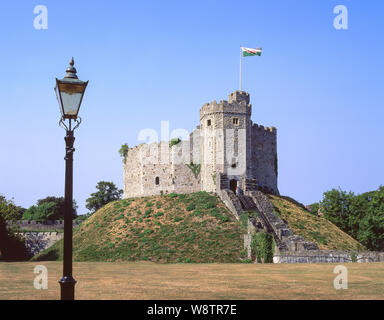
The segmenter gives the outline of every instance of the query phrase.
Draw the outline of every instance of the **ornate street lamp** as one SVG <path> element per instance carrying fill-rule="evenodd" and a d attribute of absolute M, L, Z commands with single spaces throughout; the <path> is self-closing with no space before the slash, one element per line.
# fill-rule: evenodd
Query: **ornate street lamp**
<path fill-rule="evenodd" d="M 80 107 L 88 81 L 84 82 L 78 79 L 74 65 L 73 57 L 70 62 L 70 66 L 66 70 L 66 74 L 62 80 L 56 79 L 56 85 L 55 90 L 61 111 L 62 116 L 59 123 L 66 131 L 65 141 L 66 145 L 66 154 L 64 158 L 66 162 L 65 177 L 65 190 L 64 213 L 64 237 L 63 278 L 59 281 L 61 288 L 61 300 L 74 300 L 74 289 L 76 282 L 72 275 L 72 240 L 73 200 L 73 152 L 76 150 L 73 148 L 74 142 L 74 130 L 81 124 L 81 119 L 78 115 Z"/>

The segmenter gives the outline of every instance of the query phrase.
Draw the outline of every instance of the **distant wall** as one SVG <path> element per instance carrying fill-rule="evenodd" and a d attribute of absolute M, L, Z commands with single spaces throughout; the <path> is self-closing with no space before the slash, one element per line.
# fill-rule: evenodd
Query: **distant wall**
<path fill-rule="evenodd" d="M 282 252 L 274 255 L 273 260 L 274 263 L 343 263 L 354 262 L 352 258 L 353 253 L 349 252 L 339 251 L 312 250 L 310 251 Z M 356 262 L 384 262 L 384 252 L 360 252 L 356 254 Z"/>
<path fill-rule="evenodd" d="M 22 234 L 25 238 L 25 244 L 28 252 L 31 257 L 48 248 L 52 246 L 54 243 L 63 238 L 64 233 L 60 232 L 27 232 Z"/>
<path fill-rule="evenodd" d="M 17 221 L 7 221 L 7 225 L 10 226 L 18 227 L 22 230 L 43 231 L 56 230 L 60 230 L 64 229 L 64 220 L 51 220 L 44 223 L 38 221 L 30 220 L 19 220 Z M 81 224 L 81 222 L 77 222 L 73 221 L 73 227 L 75 227 Z"/>

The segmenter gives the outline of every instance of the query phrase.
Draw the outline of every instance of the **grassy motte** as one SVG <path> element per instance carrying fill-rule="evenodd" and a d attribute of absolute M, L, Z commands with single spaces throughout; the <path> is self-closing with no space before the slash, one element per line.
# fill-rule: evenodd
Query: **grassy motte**
<path fill-rule="evenodd" d="M 357 241 L 324 218 L 314 215 L 294 201 L 287 198 L 272 195 L 268 195 L 275 208 L 276 215 L 283 219 L 296 234 L 305 238 L 306 240 L 314 242 L 318 245 L 320 250 L 366 251 L 366 248 Z"/>
<path fill-rule="evenodd" d="M 224 263 L 235 262 L 241 262 L 240 257 L 243 246 L 242 231 L 236 219 L 216 195 L 203 192 L 188 194 L 175 194 L 129 199 L 112 202 L 96 212 L 82 224 L 74 229 L 73 240 L 73 256 L 75 261 L 136 261 L 145 260 L 164 263 L 174 263 L 179 262 L 188 263 L 192 262 L 199 263 L 220 262 Z M 62 250 L 63 242 L 61 239 L 51 247 L 34 257 L 33 260 L 62 260 Z"/>

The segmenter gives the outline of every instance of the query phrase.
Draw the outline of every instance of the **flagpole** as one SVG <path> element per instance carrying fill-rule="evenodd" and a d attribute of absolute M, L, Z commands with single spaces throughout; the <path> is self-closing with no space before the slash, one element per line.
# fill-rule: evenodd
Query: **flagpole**
<path fill-rule="evenodd" d="M 239 82 L 240 92 L 242 89 L 242 48 L 240 45 L 240 69 L 239 78 Z"/>

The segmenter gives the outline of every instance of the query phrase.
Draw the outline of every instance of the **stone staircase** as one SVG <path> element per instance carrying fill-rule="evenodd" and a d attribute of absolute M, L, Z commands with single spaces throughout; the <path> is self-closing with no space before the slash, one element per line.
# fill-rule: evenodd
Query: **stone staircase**
<path fill-rule="evenodd" d="M 246 212 L 250 213 L 248 223 L 248 234 L 244 234 L 244 246 L 247 250 L 249 259 L 251 256 L 251 242 L 253 234 L 263 231 L 267 232 L 273 236 L 275 243 L 275 250 L 273 260 L 274 263 L 344 263 L 353 261 L 351 252 L 323 250 L 319 250 L 317 244 L 306 240 L 302 237 L 294 233 L 284 221 L 280 219 L 268 197 L 262 191 L 245 191 L 245 194 L 240 196 L 235 195 L 230 189 L 219 190 L 218 194 L 222 200 L 238 220 L 240 215 Z M 357 262 L 380 262 L 384 261 L 384 252 L 359 252 L 356 257 Z"/>
<path fill-rule="evenodd" d="M 237 197 L 239 200 L 241 204 L 243 210 L 246 211 L 254 211 L 257 209 L 256 205 L 252 199 L 251 197 L 243 195 L 238 195 Z"/>
<path fill-rule="evenodd" d="M 284 221 L 279 218 L 274 212 L 274 208 L 268 197 L 260 191 L 246 191 L 244 195 L 236 195 L 230 190 L 220 190 L 219 196 L 231 211 L 238 218 L 243 212 L 252 212 L 249 218 L 249 221 L 254 229 L 255 232 L 259 232 L 263 230 L 273 235 L 278 253 L 279 252 L 286 251 L 295 251 L 318 250 L 317 244 L 307 241 L 302 237 L 295 234 Z"/>

